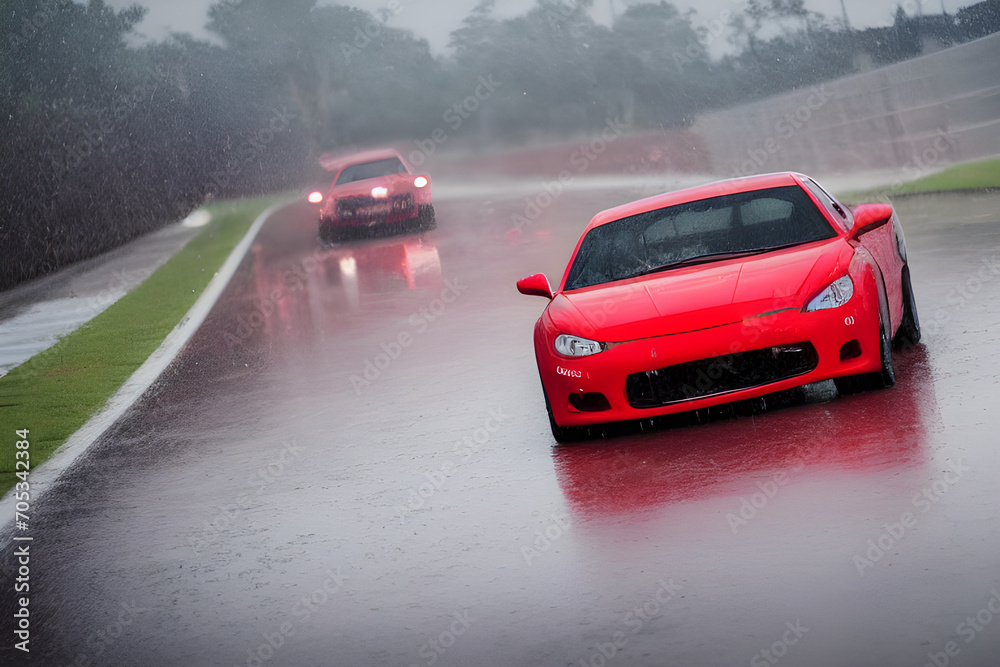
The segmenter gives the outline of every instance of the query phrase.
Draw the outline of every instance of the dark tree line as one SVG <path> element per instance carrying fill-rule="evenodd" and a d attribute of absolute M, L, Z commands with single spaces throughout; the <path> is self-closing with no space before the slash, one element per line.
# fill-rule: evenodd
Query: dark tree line
<path fill-rule="evenodd" d="M 708 51 L 723 32 L 664 1 L 633 4 L 606 27 L 588 17 L 592 0 L 539 0 L 527 14 L 506 20 L 494 16 L 495 0 L 483 0 L 452 35 L 450 56 L 433 57 L 427 42 L 391 25 L 402 3 L 389 1 L 379 16 L 344 6 L 316 6 L 316 0 L 221 0 L 211 7 L 208 28 L 219 38 L 211 43 L 181 36 L 136 47 L 133 32 L 145 11 L 136 7 L 117 12 L 100 0 L 0 0 L 0 289 L 105 250 L 180 217 L 208 199 L 271 192 L 298 185 L 309 178 L 322 151 L 401 139 L 419 140 L 431 147 L 459 132 L 466 143 L 480 146 L 593 133 L 613 117 L 636 129 L 685 126 L 702 111 L 833 78 L 866 67 L 863 57 L 878 65 L 919 54 L 930 41 L 953 44 L 1000 30 L 1000 0 L 988 0 L 941 17 L 910 17 L 901 11 L 893 27 L 856 32 L 803 8 L 802 0 L 751 0 L 727 23 L 737 54 L 713 61 Z"/>
<path fill-rule="evenodd" d="M 181 217 L 210 198 L 273 192 L 302 183 L 321 149 L 421 132 L 432 109 L 436 111 L 443 96 L 443 72 L 426 44 L 404 31 L 391 29 L 367 13 L 344 7 L 315 7 L 315 0 L 226 0 L 211 7 L 209 28 L 220 37 L 218 45 L 181 37 L 139 48 L 129 42 L 145 11 L 137 7 L 117 12 L 100 0 L 83 5 L 67 0 L 2 0 L 0 34 L 0 289 L 113 247 Z"/>

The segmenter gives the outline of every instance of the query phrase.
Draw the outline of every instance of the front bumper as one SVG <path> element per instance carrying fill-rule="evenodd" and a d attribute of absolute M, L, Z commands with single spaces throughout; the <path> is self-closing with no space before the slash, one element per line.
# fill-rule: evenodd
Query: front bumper
<path fill-rule="evenodd" d="M 535 332 L 536 357 L 544 388 L 559 426 L 578 426 L 646 418 L 688 411 L 751 398 L 835 377 L 877 371 L 880 367 L 877 306 L 873 310 L 858 298 L 841 307 L 806 313 L 792 309 L 698 331 L 610 344 L 608 350 L 588 357 L 570 358 L 556 354 L 551 347 L 551 335 L 540 323 Z"/>
<path fill-rule="evenodd" d="M 380 199 L 369 196 L 354 196 L 335 199 L 321 220 L 326 225 L 339 228 L 366 227 L 396 223 L 418 217 L 419 213 L 416 197 L 408 192 Z"/>

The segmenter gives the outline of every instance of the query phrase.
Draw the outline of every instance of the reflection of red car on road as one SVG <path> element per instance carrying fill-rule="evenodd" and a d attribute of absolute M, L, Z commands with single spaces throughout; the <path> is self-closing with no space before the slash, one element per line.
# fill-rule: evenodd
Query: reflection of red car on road
<path fill-rule="evenodd" d="M 558 441 L 588 434 L 585 427 L 610 422 L 648 418 L 752 398 L 832 377 L 841 393 L 893 385 L 892 342 L 919 341 L 919 328 L 901 227 L 891 206 L 871 203 L 849 211 L 806 175 L 785 173 L 732 180 L 645 199 L 597 214 L 582 236 L 555 293 L 540 273 L 517 282 L 519 291 L 551 299 L 535 328 L 535 352 L 554 436 Z"/>
<path fill-rule="evenodd" d="M 552 451 L 559 482 L 571 508 L 583 518 L 623 514 L 633 517 L 642 510 L 713 497 L 739 496 L 747 489 L 757 492 L 782 472 L 794 478 L 798 469 L 824 470 L 824 477 L 836 470 L 868 471 L 896 467 L 897 471 L 925 462 L 935 439 L 933 435 L 943 431 L 926 349 L 917 345 L 895 359 L 902 391 L 859 396 L 837 405 L 825 404 L 833 391 L 786 392 L 783 402 L 796 408 L 772 412 L 749 423 L 721 406 L 702 428 L 676 428 L 622 439 L 615 446 L 559 447 Z M 670 426 L 696 424 L 696 417 L 692 414 L 665 418 Z M 700 523 L 705 517 L 699 512 L 694 515 Z"/>
<path fill-rule="evenodd" d="M 397 152 L 389 148 L 323 161 L 323 166 L 335 176 L 326 196 L 317 191 L 310 195 L 310 201 L 322 204 L 319 217 L 319 233 L 322 240 L 329 241 L 350 236 L 388 234 L 411 229 L 415 226 L 425 230 L 434 228 L 435 222 L 429 178 L 425 175 L 413 175 Z"/>

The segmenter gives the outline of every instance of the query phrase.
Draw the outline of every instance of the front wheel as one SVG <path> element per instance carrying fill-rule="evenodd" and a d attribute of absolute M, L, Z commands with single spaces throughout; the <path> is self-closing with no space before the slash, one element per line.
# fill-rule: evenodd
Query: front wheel
<path fill-rule="evenodd" d="M 332 229 L 327 225 L 322 222 L 320 222 L 318 226 L 318 232 L 319 238 L 322 243 L 327 244 L 334 242 L 334 235 Z"/>
<path fill-rule="evenodd" d="M 921 330 L 908 267 L 904 265 L 902 275 L 902 291 L 904 308 L 901 322 L 893 342 L 895 349 L 905 349 L 918 343 L 921 338 Z"/>
<path fill-rule="evenodd" d="M 427 204 L 418 205 L 418 223 L 421 229 L 428 231 L 436 228 L 436 222 L 435 213 L 433 205 Z"/>
<path fill-rule="evenodd" d="M 554 439 L 559 443 L 566 443 L 579 441 L 585 439 L 588 433 L 587 429 L 576 427 L 565 427 L 558 425 L 554 418 L 551 406 L 543 385 L 543 392 L 550 428 Z"/>

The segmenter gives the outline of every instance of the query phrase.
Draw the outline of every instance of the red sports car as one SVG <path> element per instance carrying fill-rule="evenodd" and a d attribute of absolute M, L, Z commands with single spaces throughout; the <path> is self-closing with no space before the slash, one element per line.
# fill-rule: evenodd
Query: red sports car
<path fill-rule="evenodd" d="M 725 181 L 645 199 L 598 213 L 581 236 L 557 290 L 553 291 L 543 273 L 517 281 L 518 291 L 551 300 L 534 328 L 535 353 L 553 433 L 558 442 L 588 436 L 592 427 L 610 422 L 648 418 L 748 399 L 832 377 L 841 394 L 894 385 L 892 347 L 918 342 L 920 333 L 902 229 L 891 205 L 867 204 L 848 209 L 805 174 L 782 173 Z"/>
<path fill-rule="evenodd" d="M 323 166 L 334 175 L 333 183 L 325 196 L 319 191 L 310 194 L 309 199 L 312 203 L 322 204 L 319 215 L 319 234 L 322 240 L 327 242 L 352 236 L 396 233 L 416 227 L 425 230 L 434 229 L 435 221 L 429 176 L 413 175 L 397 151 L 386 149 L 355 154 L 350 156 L 323 160 Z"/>

